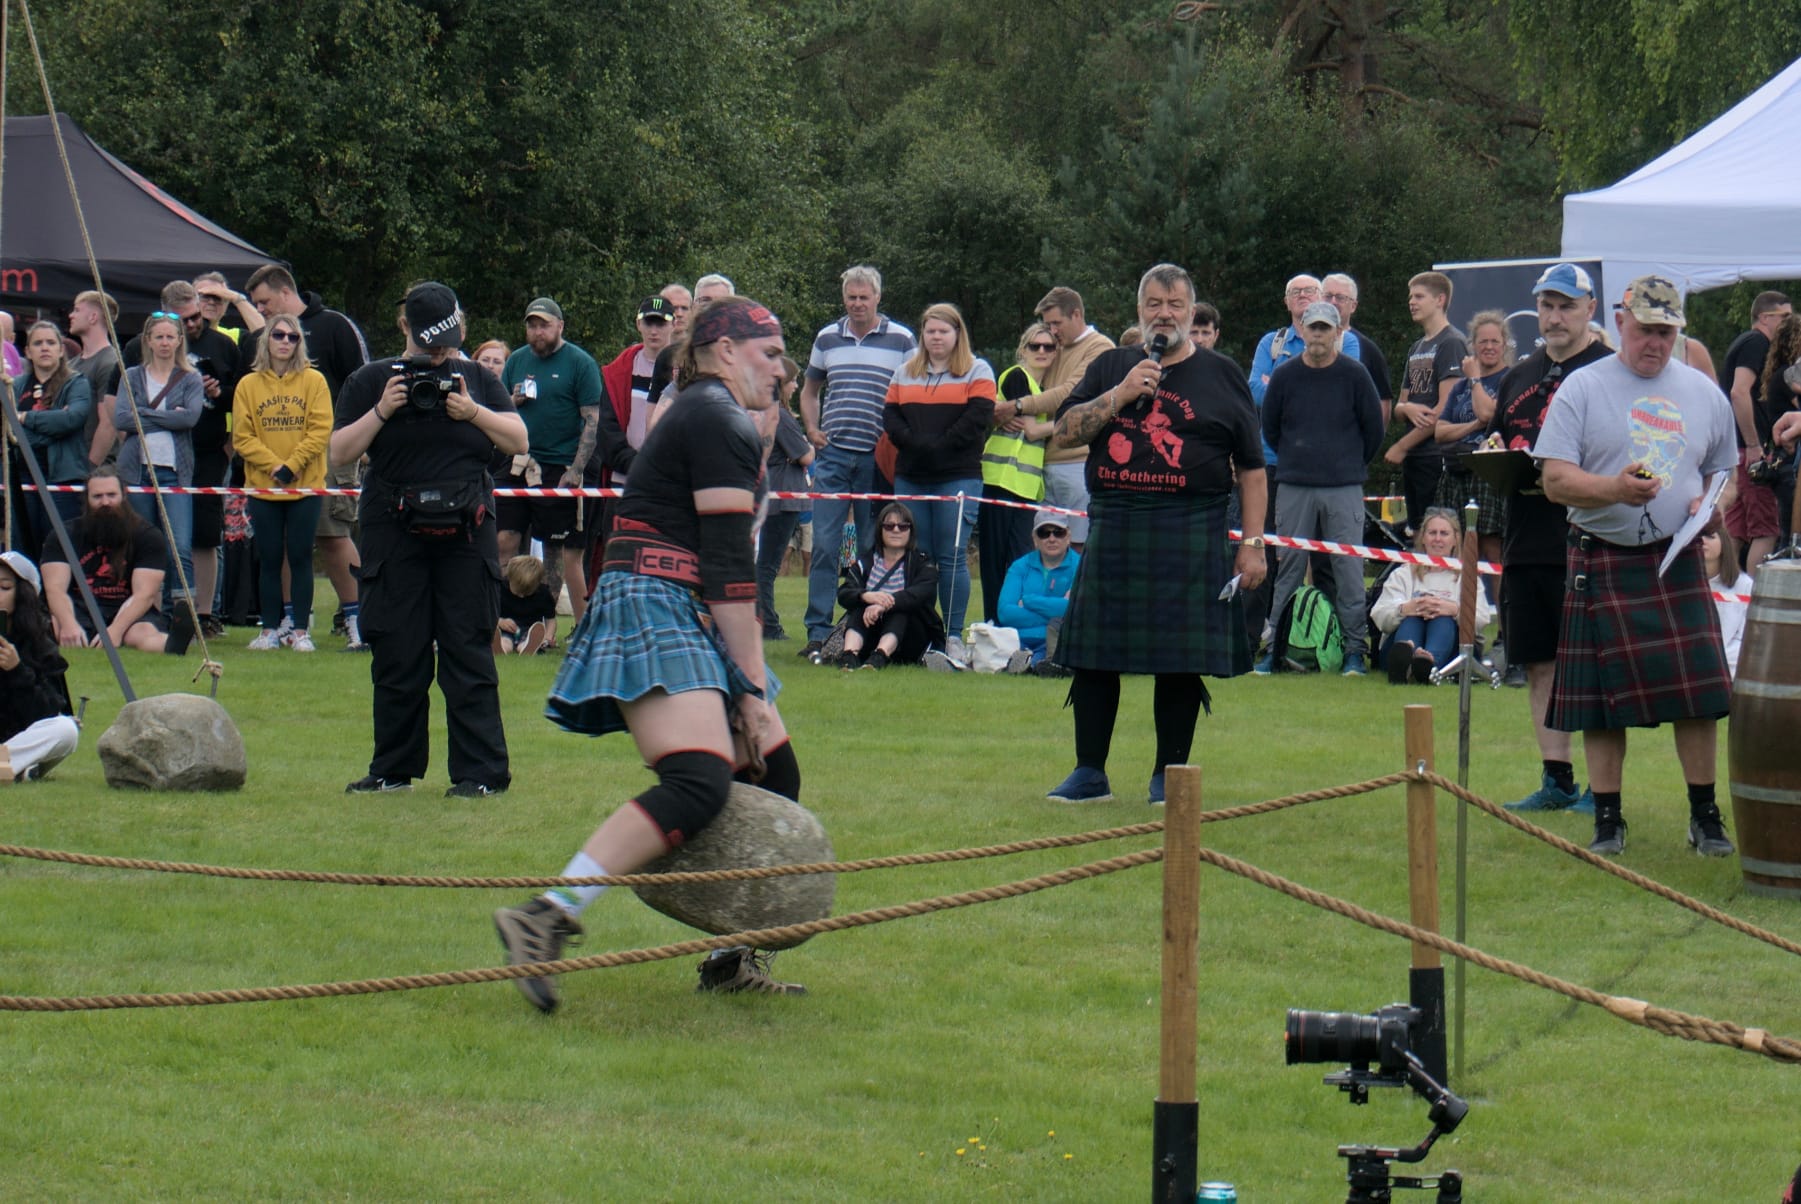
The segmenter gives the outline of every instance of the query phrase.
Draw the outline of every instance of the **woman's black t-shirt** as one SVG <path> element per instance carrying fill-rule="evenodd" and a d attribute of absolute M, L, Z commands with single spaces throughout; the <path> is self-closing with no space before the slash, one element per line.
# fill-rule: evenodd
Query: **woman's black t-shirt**
<path fill-rule="evenodd" d="M 756 492 L 763 466 L 762 446 L 752 419 L 720 381 L 704 377 L 665 401 L 665 411 L 637 454 L 625 491 L 614 507 L 607 561 L 615 560 L 613 543 L 623 534 L 674 545 L 698 556 L 700 540 L 699 522 L 692 495 L 703 488 L 730 488 Z"/>

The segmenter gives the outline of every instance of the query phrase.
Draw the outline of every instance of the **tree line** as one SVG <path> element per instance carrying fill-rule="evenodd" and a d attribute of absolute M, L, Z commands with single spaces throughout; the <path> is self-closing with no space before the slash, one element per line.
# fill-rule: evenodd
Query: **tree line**
<path fill-rule="evenodd" d="M 1410 342 L 1403 282 L 1431 262 L 1557 253 L 1562 192 L 1606 184 L 1700 127 L 1801 53 L 1801 0 L 1633 0 L 1575 8 L 1545 0 L 1048 0 L 620 0 L 604 5 L 540 5 L 517 0 L 278 0 L 250 6 L 173 6 L 136 0 L 72 0 L 32 9 L 57 104 L 114 154 L 232 231 L 294 264 L 299 277 L 389 345 L 396 303 L 410 281 L 433 276 L 454 284 L 472 317 L 472 335 L 516 338 L 525 301 L 546 292 L 563 302 L 573 337 L 602 351 L 626 342 L 636 301 L 670 280 L 721 271 L 783 314 L 796 344 L 837 313 L 837 273 L 852 262 L 876 262 L 887 276 L 886 310 L 909 321 L 931 300 L 957 302 L 981 345 L 1004 363 L 1035 301 L 1054 282 L 1079 288 L 1098 324 L 1115 332 L 1131 320 L 1131 286 L 1142 267 L 1165 258 L 1186 265 L 1225 318 L 1221 349 L 1245 361 L 1259 333 L 1281 321 L 1281 283 L 1295 271 L 1348 271 L 1365 285 L 1359 323 L 1390 348 Z M 8 112 L 43 112 L 43 96 L 15 32 Z M 1736 292 L 1702 306 L 1703 330 L 1717 346 L 1744 319 Z"/>

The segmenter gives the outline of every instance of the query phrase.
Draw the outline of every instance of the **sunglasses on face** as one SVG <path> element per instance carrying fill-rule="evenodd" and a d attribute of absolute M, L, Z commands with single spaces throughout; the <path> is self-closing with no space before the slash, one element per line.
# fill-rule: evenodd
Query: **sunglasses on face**
<path fill-rule="evenodd" d="M 1036 529 L 1035 534 L 1039 539 L 1066 538 L 1068 534 L 1066 529 L 1046 526 Z"/>
<path fill-rule="evenodd" d="M 1031 342 L 1027 344 L 1029 350 L 1037 352 L 1055 352 L 1058 345 L 1054 342 Z"/>
<path fill-rule="evenodd" d="M 881 524 L 883 530 L 897 532 L 908 532 L 913 528 L 911 523 L 893 522 L 889 521 Z"/>
<path fill-rule="evenodd" d="M 285 330 L 274 330 L 269 333 L 269 338 L 273 341 L 287 343 L 298 343 L 300 339 L 299 333 Z"/>

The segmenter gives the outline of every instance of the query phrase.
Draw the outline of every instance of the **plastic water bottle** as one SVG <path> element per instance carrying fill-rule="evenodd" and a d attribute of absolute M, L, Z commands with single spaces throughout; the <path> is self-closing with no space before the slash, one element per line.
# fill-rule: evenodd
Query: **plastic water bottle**
<path fill-rule="evenodd" d="M 1236 1204 L 1238 1197 L 1234 1184 L 1222 1181 L 1209 1181 L 1199 1185 L 1196 1199 L 1198 1204 L 1205 1202 L 1228 1202 L 1228 1204 Z"/>

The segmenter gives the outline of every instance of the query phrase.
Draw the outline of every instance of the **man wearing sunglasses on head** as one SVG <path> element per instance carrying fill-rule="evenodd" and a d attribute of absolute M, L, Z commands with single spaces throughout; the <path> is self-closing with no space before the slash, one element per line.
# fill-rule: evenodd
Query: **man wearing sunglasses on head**
<path fill-rule="evenodd" d="M 1592 798 L 1576 789 L 1570 735 L 1545 726 L 1554 672 L 1566 575 L 1565 541 L 1570 526 L 1565 508 L 1548 500 L 1535 470 L 1509 495 L 1503 532 L 1500 602 L 1510 685 L 1525 685 L 1542 762 L 1541 787 L 1508 807 L 1517 810 L 1592 810 Z M 1533 452 L 1550 403 L 1569 374 L 1584 366 L 1608 358 L 1613 353 L 1590 329 L 1596 306 L 1592 279 L 1581 266 L 1565 263 L 1548 268 L 1533 286 L 1542 345 L 1504 375 L 1494 396 L 1479 387 L 1471 392 L 1476 419 L 1488 422 L 1489 438 L 1508 450 Z"/>
<path fill-rule="evenodd" d="M 235 388 L 242 375 L 238 344 L 212 326 L 202 312 L 198 292 L 191 282 L 179 280 L 166 283 L 161 293 L 161 310 L 179 319 L 185 341 L 187 362 L 200 376 L 205 398 L 203 411 L 191 434 L 194 460 L 192 485 L 212 488 L 226 484 L 230 455 L 230 418 Z M 223 497 L 199 496 L 193 498 L 192 558 L 194 602 L 202 630 L 210 639 L 224 630 L 212 613 L 218 584 L 219 550 L 223 540 Z M 142 361 L 141 338 L 135 335 L 123 348 L 122 363 L 126 370 Z M 103 421 L 110 421 L 115 399 L 109 396 L 102 407 Z"/>

